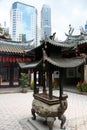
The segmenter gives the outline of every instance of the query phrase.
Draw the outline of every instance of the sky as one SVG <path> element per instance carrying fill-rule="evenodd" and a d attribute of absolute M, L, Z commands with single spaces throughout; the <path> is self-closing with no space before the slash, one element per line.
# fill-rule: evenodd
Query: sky
<path fill-rule="evenodd" d="M 68 33 L 69 29 L 69 25 L 71 24 L 71 25 L 74 29 L 73 35 L 78 35 L 80 32 L 80 28 L 81 26 L 84 27 L 86 23 L 87 19 L 87 0 L 18 0 L 19 3 L 20 2 L 30 5 L 35 6 L 38 11 L 38 18 L 39 20 L 40 18 L 40 12 L 43 4 L 48 4 L 50 6 L 51 10 L 51 21 L 52 33 L 56 32 L 56 38 L 59 40 L 65 40 L 66 38 L 65 33 Z M 13 3 L 17 1 L 17 0 L 0 0 L 0 22 L 2 26 L 5 24 L 3 24 L 5 20 L 6 22 L 7 27 L 11 26 L 10 25 L 10 10 Z M 40 28 L 40 23 L 38 19 L 38 28 L 39 26 Z"/>

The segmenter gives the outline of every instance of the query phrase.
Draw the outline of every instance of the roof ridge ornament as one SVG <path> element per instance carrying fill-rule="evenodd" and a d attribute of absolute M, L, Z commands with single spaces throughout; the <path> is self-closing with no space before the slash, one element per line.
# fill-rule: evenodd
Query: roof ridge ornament
<path fill-rule="evenodd" d="M 73 34 L 74 30 L 74 29 L 71 25 L 70 23 L 69 25 L 69 29 L 68 34 L 66 32 L 65 35 L 67 36 L 67 40 L 66 38 L 67 41 L 72 34 Z"/>
<path fill-rule="evenodd" d="M 80 27 L 80 34 L 82 35 L 87 34 L 87 33 L 81 25 Z"/>
<path fill-rule="evenodd" d="M 69 33 L 68 31 L 69 35 L 70 36 L 71 36 L 74 30 L 74 29 L 71 25 L 70 23 L 69 25 Z"/>
<path fill-rule="evenodd" d="M 56 32 L 54 32 L 53 35 L 50 36 L 50 39 L 53 40 L 55 39 Z"/>

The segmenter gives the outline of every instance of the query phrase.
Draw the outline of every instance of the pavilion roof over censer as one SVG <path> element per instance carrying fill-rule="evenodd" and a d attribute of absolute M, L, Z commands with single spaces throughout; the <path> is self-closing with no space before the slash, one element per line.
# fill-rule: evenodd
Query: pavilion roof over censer
<path fill-rule="evenodd" d="M 45 56 L 44 60 L 55 66 L 65 68 L 69 68 L 76 67 L 84 63 L 85 62 L 85 58 L 83 57 L 69 58 L 57 58 Z M 42 64 L 42 60 L 34 62 L 31 63 L 19 62 L 18 62 L 20 67 L 23 68 L 36 68 L 36 67 L 41 65 Z"/>
<path fill-rule="evenodd" d="M 31 66 L 37 67 L 39 63 L 40 64 L 42 63 L 41 61 L 43 58 L 45 62 L 46 61 L 55 66 L 65 68 L 69 68 L 76 67 L 84 63 L 85 61 L 85 59 L 86 57 L 80 55 L 78 56 L 75 55 L 73 58 L 73 56 L 69 57 L 63 56 L 63 53 L 64 49 L 69 51 L 67 52 L 72 52 L 72 50 L 75 50 L 76 49 L 77 45 L 77 42 L 73 41 L 71 42 L 70 40 L 66 40 L 62 42 L 53 40 L 51 39 L 47 39 L 40 41 L 41 43 L 39 46 L 30 50 L 26 49 L 28 50 L 25 50 L 25 53 L 28 53 L 32 51 L 32 50 L 37 52 L 37 53 L 41 51 L 42 49 L 41 57 L 37 62 L 37 64 L 31 63 L 31 65 L 26 65 L 22 66 L 24 65 L 21 63 L 22 65 L 21 67 L 26 67 L 24 68 L 28 67 L 27 68 Z M 79 41 L 78 45 L 83 44 L 86 42 L 82 42 L 80 43 Z M 75 51 L 73 52 L 75 53 L 76 53 Z M 58 48 L 58 52 L 57 50 Z M 36 51 L 37 50 L 39 51 Z"/>

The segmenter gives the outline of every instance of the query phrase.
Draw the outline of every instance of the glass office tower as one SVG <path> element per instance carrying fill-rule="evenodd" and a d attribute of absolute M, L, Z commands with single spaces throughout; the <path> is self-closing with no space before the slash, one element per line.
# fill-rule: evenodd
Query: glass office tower
<path fill-rule="evenodd" d="M 43 5 L 41 12 L 41 26 L 42 38 L 46 36 L 49 37 L 51 34 L 51 8 L 47 5 Z"/>
<path fill-rule="evenodd" d="M 33 6 L 27 5 L 23 3 L 18 2 L 14 2 L 12 5 L 11 11 L 10 13 L 11 29 L 10 31 L 12 40 L 17 41 L 23 41 L 25 42 L 31 40 L 35 39 L 34 40 L 35 44 L 37 41 L 37 11 L 35 7 Z"/>

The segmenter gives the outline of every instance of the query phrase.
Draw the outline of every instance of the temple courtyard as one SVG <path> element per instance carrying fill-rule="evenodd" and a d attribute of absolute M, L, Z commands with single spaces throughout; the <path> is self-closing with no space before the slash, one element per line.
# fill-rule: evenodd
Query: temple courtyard
<path fill-rule="evenodd" d="M 34 92 L 30 91 L 26 93 L 4 93 L 0 94 L 0 130 L 35 130 L 49 130 L 47 125 L 44 124 L 40 122 L 40 118 L 38 116 L 37 119 L 38 120 L 32 121 L 31 116 L 32 118 L 31 111 L 33 97 L 33 93 Z M 74 93 L 67 92 L 63 91 L 68 95 L 68 107 L 65 113 L 66 119 L 66 124 L 65 122 L 66 130 L 87 130 L 87 95 L 78 94 Z M 60 123 L 58 119 L 56 117 L 56 121 L 54 123 L 54 130 L 60 130 Z M 58 95 L 58 90 L 55 90 L 54 93 L 54 95 Z M 29 126 L 28 128 L 28 123 L 31 123 L 31 124 L 30 128 Z M 40 125 L 38 124 L 39 122 L 41 123 Z M 26 122 L 27 120 L 27 124 Z M 31 125 L 32 127 L 31 129 Z M 38 127 L 39 125 L 39 129 Z"/>

